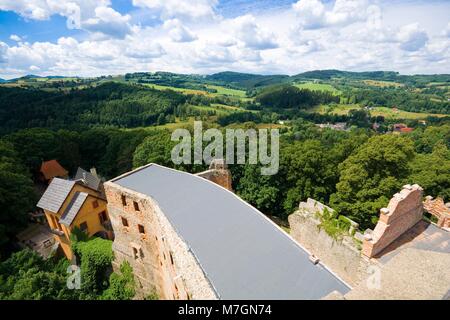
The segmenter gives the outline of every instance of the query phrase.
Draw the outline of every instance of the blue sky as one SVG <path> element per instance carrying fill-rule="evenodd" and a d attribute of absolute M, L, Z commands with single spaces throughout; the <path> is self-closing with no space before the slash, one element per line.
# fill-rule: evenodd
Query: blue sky
<path fill-rule="evenodd" d="M 357 71 L 378 70 L 394 70 L 405 74 L 424 73 L 450 73 L 450 1 L 402 0 L 387 1 L 379 0 L 261 0 L 255 1 L 231 0 L 0 0 L 0 78 L 10 78 L 28 74 L 94 76 L 139 71 L 166 71 L 203 74 L 228 70 L 269 74 L 278 73 L 294 74 L 308 70 L 332 68 Z"/>

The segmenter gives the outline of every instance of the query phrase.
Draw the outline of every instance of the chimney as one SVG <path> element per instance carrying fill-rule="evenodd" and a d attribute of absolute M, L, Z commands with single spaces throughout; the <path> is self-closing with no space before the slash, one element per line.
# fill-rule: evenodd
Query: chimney
<path fill-rule="evenodd" d="M 95 177 L 98 178 L 97 172 L 95 167 L 93 167 L 90 169 L 90 173 Z"/>

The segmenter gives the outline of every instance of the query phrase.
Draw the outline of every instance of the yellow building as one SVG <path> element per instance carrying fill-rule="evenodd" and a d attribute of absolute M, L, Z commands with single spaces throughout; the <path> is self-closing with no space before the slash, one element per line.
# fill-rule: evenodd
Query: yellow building
<path fill-rule="evenodd" d="M 103 238 L 112 239 L 113 235 L 107 210 L 107 203 L 103 194 L 101 181 L 94 175 L 79 168 L 76 176 L 74 180 L 67 180 L 58 178 L 54 178 L 36 206 L 43 209 L 49 225 L 67 258 L 72 260 L 72 254 L 70 236 L 76 226 L 90 236 L 98 236 Z"/>

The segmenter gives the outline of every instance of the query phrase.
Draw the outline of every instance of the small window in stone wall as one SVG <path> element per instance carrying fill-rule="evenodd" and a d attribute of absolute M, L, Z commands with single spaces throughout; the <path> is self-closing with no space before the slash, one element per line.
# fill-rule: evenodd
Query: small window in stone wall
<path fill-rule="evenodd" d="M 172 252 L 169 252 L 171 264 L 173 265 L 174 264 L 173 255 L 172 257 Z"/>
<path fill-rule="evenodd" d="M 145 234 L 145 229 L 143 225 L 138 224 L 138 227 L 139 233 L 144 234 Z"/>
<path fill-rule="evenodd" d="M 138 259 L 139 257 L 138 253 L 138 249 L 134 247 L 132 248 L 133 250 L 133 255 L 134 259 Z"/>
<path fill-rule="evenodd" d="M 133 204 L 135 211 L 140 211 L 139 205 L 138 202 L 134 201 L 133 200 Z"/>
<path fill-rule="evenodd" d="M 121 195 L 121 197 L 122 205 L 125 206 L 127 205 L 126 199 L 125 195 Z"/>
<path fill-rule="evenodd" d="M 79 227 L 81 231 L 85 232 L 86 234 L 88 231 L 88 227 L 87 222 L 82 222 L 84 223 L 81 223 Z"/>
<path fill-rule="evenodd" d="M 126 218 L 121 217 L 122 223 L 122 224 L 124 227 L 128 227 L 129 226 L 128 221 Z"/>

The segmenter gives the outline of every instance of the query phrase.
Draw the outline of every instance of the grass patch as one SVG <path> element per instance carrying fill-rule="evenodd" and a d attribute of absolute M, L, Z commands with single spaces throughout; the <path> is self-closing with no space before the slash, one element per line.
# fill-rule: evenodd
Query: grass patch
<path fill-rule="evenodd" d="M 363 80 L 362 82 L 370 86 L 381 87 L 383 88 L 388 87 L 404 87 L 404 84 L 396 82 L 387 81 L 369 80 Z"/>
<path fill-rule="evenodd" d="M 314 91 L 327 91 L 332 93 L 336 95 L 340 95 L 342 93 L 341 92 L 329 84 L 318 83 L 312 82 L 307 82 L 303 83 L 297 83 L 293 85 L 301 89 L 306 89 Z"/>
<path fill-rule="evenodd" d="M 439 118 L 446 117 L 449 115 L 441 114 L 421 113 L 409 112 L 401 110 L 394 111 L 393 109 L 385 107 L 375 107 L 370 110 L 371 116 L 382 116 L 388 119 L 399 119 L 420 120 L 425 119 L 428 117 L 437 117 Z M 338 104 L 336 105 L 322 105 L 309 109 L 309 112 L 313 113 L 326 114 L 328 113 L 338 115 L 347 115 L 350 110 L 359 109 L 362 107 L 357 104 Z"/>
<path fill-rule="evenodd" d="M 246 96 L 246 92 L 242 90 L 240 90 L 232 89 L 220 86 L 212 85 L 206 85 L 206 87 L 212 89 L 217 90 L 217 93 L 214 94 L 230 96 L 241 98 L 245 98 Z"/>

